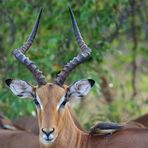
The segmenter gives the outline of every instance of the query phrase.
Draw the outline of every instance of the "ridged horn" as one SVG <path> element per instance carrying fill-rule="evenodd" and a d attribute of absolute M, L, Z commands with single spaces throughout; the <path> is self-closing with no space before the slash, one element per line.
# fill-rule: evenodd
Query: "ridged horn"
<path fill-rule="evenodd" d="M 34 26 L 30 35 L 26 43 L 22 46 L 15 50 L 13 53 L 17 60 L 19 61 L 27 67 L 32 73 L 37 81 L 39 86 L 44 85 L 46 84 L 45 77 L 42 72 L 43 71 L 40 71 L 38 67 L 25 55 L 26 51 L 30 48 L 34 40 L 38 29 L 40 18 L 42 13 L 42 9 L 41 9 L 37 18 L 35 22 Z"/>
<path fill-rule="evenodd" d="M 86 61 L 90 56 L 92 50 L 86 45 L 79 30 L 77 23 L 74 16 L 73 12 L 71 8 L 69 8 L 71 18 L 73 27 L 75 33 L 76 39 L 78 44 L 81 49 L 81 53 L 79 54 L 75 57 L 69 62 L 65 65 L 62 71 L 58 74 L 56 80 L 55 78 L 55 83 L 61 86 L 63 85 L 65 80 L 66 80 L 67 77 L 74 68 L 80 64 Z"/>

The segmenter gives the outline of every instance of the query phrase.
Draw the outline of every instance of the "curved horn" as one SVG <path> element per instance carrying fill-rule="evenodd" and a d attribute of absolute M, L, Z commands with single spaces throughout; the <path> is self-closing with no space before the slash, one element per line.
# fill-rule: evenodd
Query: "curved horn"
<path fill-rule="evenodd" d="M 25 57 L 25 52 L 30 48 L 36 35 L 38 28 L 41 15 L 42 11 L 42 9 L 41 9 L 35 23 L 32 31 L 26 43 L 22 46 L 14 51 L 13 53 L 17 60 L 18 60 L 25 65 L 26 65 L 26 66 L 32 73 L 36 79 L 39 85 L 40 87 L 40 85 L 44 85 L 46 84 L 45 77 L 35 64 L 26 56 Z"/>
<path fill-rule="evenodd" d="M 55 83 L 61 86 L 63 85 L 65 80 L 66 80 L 66 78 L 73 69 L 80 64 L 86 61 L 90 56 L 92 50 L 86 45 L 82 37 L 80 32 L 76 21 L 72 10 L 73 9 L 69 8 L 71 18 L 75 34 L 76 38 L 78 44 L 81 49 L 81 53 L 79 54 L 75 57 L 69 62 L 65 65 L 62 71 L 60 72 L 55 80 Z"/>

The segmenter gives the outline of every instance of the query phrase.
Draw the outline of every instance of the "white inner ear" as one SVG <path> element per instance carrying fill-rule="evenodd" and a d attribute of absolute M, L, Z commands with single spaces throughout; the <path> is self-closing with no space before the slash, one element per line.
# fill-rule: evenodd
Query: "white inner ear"
<path fill-rule="evenodd" d="M 91 86 L 88 80 L 81 80 L 74 83 L 74 84 L 69 87 L 69 93 L 68 91 L 69 97 L 81 97 L 86 96 L 89 92 L 91 88 Z"/>
<path fill-rule="evenodd" d="M 22 98 L 31 97 L 32 98 L 34 93 L 33 90 L 32 86 L 26 82 L 21 80 L 13 80 L 10 85 L 11 86 L 9 86 L 12 92 L 16 95 Z"/>

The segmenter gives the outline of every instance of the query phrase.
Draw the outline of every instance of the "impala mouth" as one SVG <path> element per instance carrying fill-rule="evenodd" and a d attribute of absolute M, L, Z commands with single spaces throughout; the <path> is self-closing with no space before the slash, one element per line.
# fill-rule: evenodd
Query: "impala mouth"
<path fill-rule="evenodd" d="M 55 139 L 53 138 L 47 138 L 43 140 L 46 141 L 48 143 L 54 142 Z"/>
<path fill-rule="evenodd" d="M 53 136 L 48 137 L 43 135 L 44 136 L 40 136 L 40 140 L 42 144 L 46 145 L 54 143 L 54 142 L 56 138 L 57 137 Z"/>

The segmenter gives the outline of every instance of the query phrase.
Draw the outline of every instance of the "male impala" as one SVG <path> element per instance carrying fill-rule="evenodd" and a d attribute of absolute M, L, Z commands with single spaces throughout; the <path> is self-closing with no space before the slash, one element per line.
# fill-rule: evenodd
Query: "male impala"
<path fill-rule="evenodd" d="M 87 95 L 91 88 L 94 84 L 94 80 L 88 79 L 80 80 L 76 82 L 69 86 L 63 84 L 69 73 L 79 64 L 85 61 L 89 58 L 91 53 L 91 50 L 84 42 L 79 30 L 75 19 L 72 11 L 70 8 L 70 13 L 77 41 L 81 49 L 81 53 L 68 63 L 64 67 L 53 83 L 47 83 L 43 74 L 32 61 L 25 56 L 25 52 L 29 49 L 35 37 L 39 23 L 41 11 L 37 19 L 32 32 L 29 38 L 25 44 L 21 47 L 17 49 L 13 53 L 18 60 L 24 64 L 32 72 L 36 79 L 38 83 L 38 87 L 33 86 L 25 81 L 21 80 L 17 80 L 7 79 L 6 83 L 14 94 L 22 98 L 28 97 L 33 99 L 36 105 L 38 117 L 39 127 L 39 136 L 41 148 L 103 148 L 146 148 L 148 145 L 148 130 L 143 128 L 125 128 L 116 132 L 110 136 L 96 136 L 86 132 L 80 127 L 70 107 L 70 101 L 75 99 L 75 98 L 79 99 Z"/>

